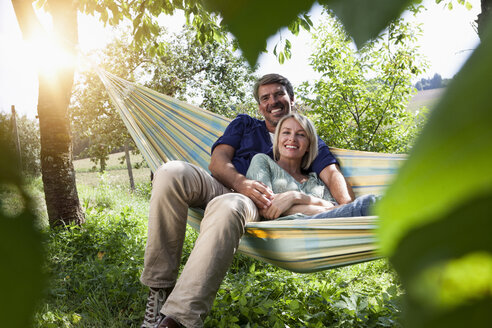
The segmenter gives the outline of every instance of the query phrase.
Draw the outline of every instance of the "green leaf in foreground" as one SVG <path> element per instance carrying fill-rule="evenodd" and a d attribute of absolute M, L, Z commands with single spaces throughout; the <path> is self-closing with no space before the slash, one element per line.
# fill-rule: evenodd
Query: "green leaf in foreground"
<path fill-rule="evenodd" d="M 280 28 L 288 26 L 297 16 L 309 11 L 315 1 L 310 0 L 306 1 L 290 0 L 272 0 L 268 1 L 258 0 L 241 1 L 213 0 L 204 0 L 205 7 L 211 11 L 219 12 L 223 19 L 223 23 L 236 38 L 246 58 L 253 67 L 256 62 L 258 56 L 264 49 L 266 40 L 277 32 Z M 396 18 L 402 13 L 406 6 L 412 2 L 411 0 L 379 0 L 375 1 L 357 0 L 321 0 L 320 3 L 328 5 L 343 22 L 359 48 L 368 40 L 377 36 L 387 25 L 390 21 Z"/>
<path fill-rule="evenodd" d="M 378 211 L 382 218 L 380 238 L 385 254 L 391 254 L 400 240 L 409 230 L 432 221 L 440 220 L 452 213 L 455 209 L 481 195 L 486 195 L 492 193 L 492 115 L 490 93 L 490 80 L 492 76 L 492 33 L 489 33 L 448 88 L 442 99 L 430 116 L 428 122 L 417 141 L 406 163 L 402 168 L 394 184 L 388 188 L 387 193 Z M 473 218 L 462 218 L 472 225 Z"/>
<path fill-rule="evenodd" d="M 227 26 L 229 30 L 237 39 L 241 49 L 249 62 L 253 67 L 256 62 L 258 55 L 264 50 L 267 38 L 274 34 L 282 27 L 287 26 L 300 14 L 309 11 L 315 1 L 310 0 L 306 1 L 288 0 L 282 1 L 276 0 L 272 1 L 256 0 L 240 1 L 218 0 L 205 0 L 204 2 L 207 9 L 212 11 L 219 12 L 223 18 L 223 24 Z"/>
<path fill-rule="evenodd" d="M 0 256 L 2 263 L 0 273 L 0 327 L 28 327 L 31 322 L 35 306 L 40 299 L 43 291 L 45 278 L 41 270 L 44 258 L 42 250 L 40 233 L 34 226 L 35 217 L 31 210 L 29 199 L 22 187 L 19 169 L 16 165 L 14 154 L 2 143 L 0 143 L 0 151 L 2 155 L 0 161 L 0 193 L 4 193 L 8 189 L 18 194 L 23 199 L 25 207 L 15 214 L 9 214 L 5 212 L 3 207 L 4 195 L 0 195 Z"/>
<path fill-rule="evenodd" d="M 488 33 L 450 86 L 430 117 L 428 122 L 409 157 L 393 184 L 388 190 L 378 209 L 382 221 L 379 234 L 383 252 L 390 256 L 407 292 L 407 305 L 406 322 L 408 327 L 458 327 L 469 326 L 478 327 L 490 321 L 490 306 L 492 302 L 492 246 L 490 242 L 492 190 L 492 107 L 490 97 L 490 80 L 492 76 L 492 26 L 489 26 Z"/>
<path fill-rule="evenodd" d="M 358 48 L 362 47 L 366 41 L 374 38 L 386 28 L 390 22 L 400 16 L 406 7 L 411 3 L 417 1 L 407 0 L 375 0 L 371 1 L 361 0 L 320 0 L 320 4 L 325 4 L 336 13 L 337 16 L 342 22 L 349 34 L 354 40 Z"/>

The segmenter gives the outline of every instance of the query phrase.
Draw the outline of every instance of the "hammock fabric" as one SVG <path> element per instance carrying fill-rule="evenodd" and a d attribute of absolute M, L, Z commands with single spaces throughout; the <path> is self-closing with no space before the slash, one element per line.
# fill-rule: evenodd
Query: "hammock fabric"
<path fill-rule="evenodd" d="M 98 73 L 137 146 L 154 172 L 162 163 L 171 160 L 180 160 L 190 162 L 208 170 L 211 146 L 224 131 L 230 120 L 221 116 L 164 95 L 122 79 L 105 71 L 99 69 Z M 246 232 L 241 241 L 239 249 L 244 254 L 294 272 L 313 272 L 371 260 L 379 258 L 375 236 L 377 217 L 356 217 L 352 218 L 249 222 L 246 226 Z M 381 194 L 391 180 L 400 164 L 405 160 L 405 155 L 386 154 L 336 149 L 330 148 L 339 161 L 344 174 L 349 180 L 357 196 L 370 193 Z M 190 209 L 188 223 L 197 230 L 204 212 L 200 209 Z"/>

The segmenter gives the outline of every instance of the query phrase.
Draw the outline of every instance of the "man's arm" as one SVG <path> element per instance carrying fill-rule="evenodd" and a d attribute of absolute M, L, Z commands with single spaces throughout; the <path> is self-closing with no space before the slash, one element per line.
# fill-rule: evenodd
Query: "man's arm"
<path fill-rule="evenodd" d="M 354 200 L 355 196 L 353 191 L 350 185 L 345 178 L 341 172 L 340 167 L 336 164 L 331 164 L 324 168 L 319 175 L 320 178 L 330 190 L 330 192 L 337 202 L 340 205 L 348 203 Z"/>
<path fill-rule="evenodd" d="M 248 179 L 237 171 L 232 163 L 232 159 L 234 155 L 235 151 L 234 147 L 226 144 L 220 144 L 215 147 L 212 153 L 209 169 L 214 177 L 225 186 L 250 198 L 258 208 L 267 208 L 271 203 L 270 199 L 273 198 L 273 192 L 262 183 L 257 181 Z"/>

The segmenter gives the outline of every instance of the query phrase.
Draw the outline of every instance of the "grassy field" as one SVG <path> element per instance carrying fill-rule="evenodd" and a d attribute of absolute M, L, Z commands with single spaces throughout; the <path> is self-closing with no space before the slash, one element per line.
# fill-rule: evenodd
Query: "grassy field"
<path fill-rule="evenodd" d="M 439 89 L 435 89 L 419 91 L 412 97 L 407 107 L 408 110 L 413 112 L 417 110 L 423 106 L 425 106 L 429 109 L 436 105 L 440 98 L 443 94 L 445 90 L 443 87 Z"/>
<path fill-rule="evenodd" d="M 123 151 L 118 153 L 110 154 L 106 164 L 107 164 L 106 170 L 113 170 L 126 169 L 126 163 L 124 160 L 125 154 Z M 74 161 L 74 167 L 77 172 L 94 171 L 99 170 L 99 166 L 96 167 L 94 163 L 88 157 L 83 159 L 79 159 Z M 133 166 L 144 161 L 142 154 L 134 154 L 130 153 L 130 159 Z"/>
<path fill-rule="evenodd" d="M 108 184 L 113 185 L 125 185 L 129 186 L 129 177 L 126 162 L 122 162 L 122 158 L 124 158 L 124 152 L 109 155 L 109 159 L 107 162 L 107 169 L 103 175 L 94 171 L 94 163 L 89 158 L 77 160 L 74 161 L 74 167 L 76 171 L 76 175 L 77 185 L 83 185 L 95 187 L 99 185 L 103 181 Z M 132 170 L 135 184 L 138 184 L 150 182 L 151 171 L 146 165 L 137 169 L 133 168 Z M 132 166 L 143 161 L 142 155 L 138 154 L 131 154 L 130 157 L 132 164 Z"/>

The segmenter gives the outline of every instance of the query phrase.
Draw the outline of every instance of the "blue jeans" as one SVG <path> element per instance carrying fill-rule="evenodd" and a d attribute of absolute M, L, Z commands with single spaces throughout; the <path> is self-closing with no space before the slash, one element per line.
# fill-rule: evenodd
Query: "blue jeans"
<path fill-rule="evenodd" d="M 368 195 L 364 195 L 357 198 L 352 202 L 338 207 L 328 211 L 316 214 L 316 215 L 303 217 L 300 219 L 322 219 L 326 218 L 347 217 L 367 216 L 372 215 L 371 211 L 374 204 L 380 198 L 374 195 L 370 194 Z"/>

